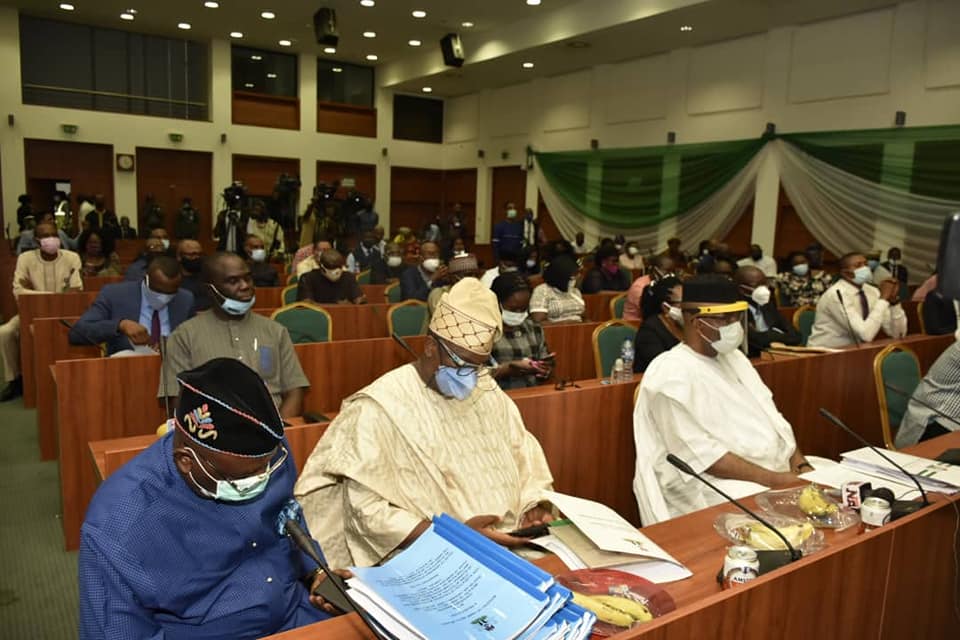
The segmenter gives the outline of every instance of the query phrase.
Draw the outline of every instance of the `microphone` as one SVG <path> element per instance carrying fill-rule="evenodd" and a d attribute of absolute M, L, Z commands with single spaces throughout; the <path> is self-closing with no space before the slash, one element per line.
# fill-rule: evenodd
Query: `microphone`
<path fill-rule="evenodd" d="M 778 529 L 720 489 L 697 472 L 685 462 L 672 453 L 668 453 L 665 460 L 682 472 L 695 478 L 709 487 L 746 514 L 759 522 L 774 533 L 785 545 L 786 551 L 773 550 L 769 551 L 756 550 L 761 567 L 759 573 L 764 573 L 780 567 L 802 558 L 802 552 L 792 546 L 786 538 Z"/>
<path fill-rule="evenodd" d="M 899 464 L 885 454 L 881 449 L 870 444 L 867 440 L 847 426 L 829 411 L 821 407 L 819 411 L 820 415 L 840 428 L 859 442 L 872 450 L 880 457 L 913 481 L 916 485 L 922 497 L 922 504 L 915 501 L 905 501 L 899 500 L 891 503 L 891 521 L 917 511 L 921 508 L 930 504 L 926 493 L 921 484 L 914 475 L 909 473 Z"/>
<path fill-rule="evenodd" d="M 90 345 L 100 349 L 100 344 L 94 341 L 79 328 L 77 323 L 72 324 L 63 319 L 59 319 L 59 323 L 68 329 L 72 333 L 74 333 L 84 341 Z M 72 340 L 70 344 L 74 344 Z M 69 334 L 68 339 L 69 341 Z"/>
<path fill-rule="evenodd" d="M 849 331 L 858 349 L 861 345 L 861 341 L 857 333 L 853 329 L 849 314 L 845 306 L 843 297 L 839 287 L 836 291 L 847 325 Z"/>
<path fill-rule="evenodd" d="M 903 390 L 895 386 L 885 382 L 884 385 L 887 389 L 892 391 L 901 396 L 909 399 L 910 401 L 915 402 L 921 406 L 930 410 L 936 414 L 936 415 L 945 419 L 960 427 L 960 420 L 949 415 L 927 403 L 915 397 Z"/>
<path fill-rule="evenodd" d="M 420 357 L 401 336 L 394 332 L 391 336 L 399 345 L 413 356 L 415 360 Z"/>
<path fill-rule="evenodd" d="M 386 640 L 385 636 L 379 631 L 378 626 L 370 617 L 368 613 L 358 606 L 348 594 L 342 583 L 342 578 L 332 572 L 317 552 L 310 538 L 295 519 L 287 519 L 284 524 L 284 529 L 299 549 L 313 560 L 325 575 L 327 579 L 335 588 L 346 604 L 355 611 L 374 636 L 382 640 Z"/>
<path fill-rule="evenodd" d="M 169 395 L 167 389 L 165 371 L 165 346 L 166 338 L 161 335 L 158 345 L 158 350 L 160 357 L 160 361 L 161 367 L 160 374 L 162 390 L 166 418 L 169 422 L 172 416 Z"/>

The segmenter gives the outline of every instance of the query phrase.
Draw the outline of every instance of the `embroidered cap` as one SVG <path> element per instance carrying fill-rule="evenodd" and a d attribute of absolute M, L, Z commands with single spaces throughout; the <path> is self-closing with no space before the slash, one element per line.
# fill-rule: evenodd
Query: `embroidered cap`
<path fill-rule="evenodd" d="M 451 287 L 450 291 L 443 294 L 430 321 L 429 330 L 436 335 L 477 355 L 489 356 L 495 343 L 502 331 L 502 320 L 497 299 L 492 291 L 475 278 L 469 277 L 461 280 Z"/>
<path fill-rule="evenodd" d="M 192 370 L 179 374 L 180 394 L 175 419 L 177 425 L 186 436 L 198 444 L 213 450 L 243 456 L 256 457 L 272 453 L 283 436 L 283 422 L 264 382 L 257 373 L 236 359 L 228 358 L 216 358 Z"/>

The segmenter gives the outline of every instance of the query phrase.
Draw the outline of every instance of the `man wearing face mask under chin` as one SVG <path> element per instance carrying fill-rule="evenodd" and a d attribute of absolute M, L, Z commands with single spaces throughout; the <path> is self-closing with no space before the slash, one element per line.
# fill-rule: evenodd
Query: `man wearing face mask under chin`
<path fill-rule="evenodd" d="M 552 478 L 539 442 L 526 430 L 516 406 L 488 374 L 492 348 L 501 332 L 501 315 L 496 296 L 475 278 L 464 278 L 443 296 L 431 320 L 423 351 L 414 363 L 394 369 L 344 401 L 341 410 L 309 457 L 294 491 L 332 566 L 370 566 L 407 547 L 428 528 L 433 514 L 448 513 L 506 547 L 523 544 L 524 539 L 508 536 L 506 532 L 550 520 L 550 515 L 539 504 L 544 490 L 551 488 Z"/>
<path fill-rule="evenodd" d="M 180 390 L 178 408 L 165 435 L 102 483 L 92 500 L 82 527 L 79 556 L 80 640 L 124 639 L 183 640 L 251 640 L 327 619 L 332 605 L 309 593 L 321 583 L 314 563 L 286 536 L 285 523 L 292 519 L 307 529 L 299 503 L 291 497 L 297 471 L 269 390 L 253 370 L 232 358 L 218 358 L 176 376 Z"/>
<path fill-rule="evenodd" d="M 748 303 L 747 315 L 748 357 L 756 357 L 776 343 L 791 346 L 801 345 L 802 338 L 792 325 L 783 318 L 772 299 L 772 293 L 768 285 L 765 273 L 756 266 L 743 266 L 736 271 L 733 278 L 739 289 L 742 299 Z"/>
<path fill-rule="evenodd" d="M 309 382 L 303 372 L 286 327 L 252 311 L 255 301 L 255 291 L 249 267 L 242 258 L 233 253 L 219 252 L 204 260 L 202 276 L 212 302 L 212 308 L 181 324 L 167 339 L 158 398 L 168 397 L 175 404 L 176 377 L 181 372 L 195 368 L 215 358 L 228 357 L 238 360 L 256 371 L 264 380 L 283 418 L 302 416 L 302 399 Z"/>
<path fill-rule="evenodd" d="M 870 285 L 871 271 L 864 253 L 849 253 L 840 258 L 840 279 L 824 293 L 817 305 L 816 315 L 808 346 L 838 348 L 875 340 L 881 328 L 890 338 L 901 338 L 907 334 L 907 318 L 898 298 L 899 283 L 891 278 Z"/>
<path fill-rule="evenodd" d="M 785 487 L 803 482 L 795 475 L 811 469 L 795 443 L 792 427 L 779 412 L 770 391 L 742 351 L 744 314 L 748 310 L 733 281 L 713 275 L 703 275 L 684 281 L 682 294 L 683 342 L 654 360 L 643 375 L 633 417 L 637 457 L 634 490 L 644 526 L 722 502 L 723 498 L 694 478 L 681 473 L 665 461 L 668 452 L 686 461 L 695 471 L 706 474 L 735 498 L 759 492 L 765 487 Z"/>

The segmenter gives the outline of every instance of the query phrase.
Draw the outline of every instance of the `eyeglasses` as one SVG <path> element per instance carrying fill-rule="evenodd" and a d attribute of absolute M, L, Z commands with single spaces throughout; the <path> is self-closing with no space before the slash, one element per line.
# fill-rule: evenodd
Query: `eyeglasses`
<path fill-rule="evenodd" d="M 432 333 L 430 334 L 441 349 L 456 366 L 456 373 L 460 376 L 468 376 L 475 373 L 480 374 L 489 370 L 488 367 L 498 367 L 497 361 L 491 355 L 486 363 L 480 364 L 469 363 L 454 353 L 446 346 L 441 338 Z"/>
<path fill-rule="evenodd" d="M 266 476 L 270 476 L 279 468 L 284 464 L 288 456 L 288 450 L 282 445 L 278 445 L 282 456 L 275 462 L 269 464 L 265 470 L 253 475 L 259 477 Z M 236 479 L 228 477 L 223 473 L 208 459 L 204 459 L 204 462 L 209 465 L 219 475 L 221 479 L 229 484 L 235 489 L 243 493 L 246 489 L 237 485 Z"/>

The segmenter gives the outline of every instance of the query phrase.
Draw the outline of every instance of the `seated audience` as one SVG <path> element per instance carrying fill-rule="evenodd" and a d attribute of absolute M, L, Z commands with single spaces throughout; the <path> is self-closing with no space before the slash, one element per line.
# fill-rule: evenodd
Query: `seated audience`
<path fill-rule="evenodd" d="M 824 271 L 813 271 L 806 254 L 802 252 L 792 252 L 787 259 L 789 271 L 778 274 L 777 279 L 780 295 L 780 305 L 786 307 L 815 306 L 823 294 L 832 285 L 832 277 Z"/>
<path fill-rule="evenodd" d="M 638 243 L 634 241 L 629 241 L 624 247 L 623 251 L 619 257 L 619 263 L 622 269 L 631 272 L 643 272 L 645 268 L 645 263 L 640 250 Z"/>
<path fill-rule="evenodd" d="M 81 272 L 83 276 L 117 276 L 121 274 L 119 258 L 114 251 L 113 237 L 109 234 L 103 235 L 97 230 L 89 230 L 81 234 L 78 243 L 78 250 L 82 263 Z"/>
<path fill-rule="evenodd" d="M 662 279 L 647 289 L 651 305 L 655 304 L 659 311 L 646 316 L 635 337 L 634 371 L 640 373 L 645 372 L 654 358 L 676 346 L 682 339 L 684 322 L 680 305 L 682 298 L 682 284 L 678 278 L 671 276 Z M 669 257 L 657 256 L 665 261 Z"/>
<path fill-rule="evenodd" d="M 155 257 L 168 255 L 160 239 L 156 238 L 148 238 L 145 243 L 145 249 L 143 253 L 129 265 L 124 273 L 125 280 L 132 281 L 138 281 L 142 280 L 147 270 L 148 265 Z"/>
<path fill-rule="evenodd" d="M 395 282 L 399 280 L 403 272 L 410 268 L 403 262 L 403 250 L 398 244 L 391 242 L 385 245 L 384 254 L 384 259 L 371 268 L 371 284 L 383 284 Z"/>
<path fill-rule="evenodd" d="M 104 286 L 93 303 L 70 329 L 69 340 L 72 345 L 85 345 L 106 343 L 108 355 L 140 346 L 150 346 L 156 348 L 162 338 L 166 337 L 192 315 L 194 299 L 192 294 L 187 290 L 179 288 L 182 277 L 179 263 L 169 256 L 159 256 L 151 262 L 143 279 L 137 282 L 127 281 Z"/>
<path fill-rule="evenodd" d="M 99 236 L 103 239 L 107 239 L 111 247 L 120 234 L 119 222 L 115 213 L 107 209 L 104 195 L 98 194 L 93 197 L 93 208 L 86 213 L 84 219 L 88 224 L 88 228 L 93 231 L 97 231 Z"/>
<path fill-rule="evenodd" d="M 575 235 L 574 241 L 570 246 L 573 254 L 579 256 L 591 253 L 591 248 L 587 243 L 583 232 L 579 231 Z"/>
<path fill-rule="evenodd" d="M 201 272 L 203 260 L 202 246 L 198 241 L 191 239 L 185 239 L 178 242 L 177 249 L 177 258 L 181 266 L 182 277 L 180 288 L 190 291 L 194 297 L 194 313 L 208 309 L 211 305 L 210 299 L 206 292 L 208 287 L 202 282 Z"/>
<path fill-rule="evenodd" d="M 536 322 L 541 324 L 546 323 L 582 322 L 585 311 L 585 303 L 580 291 L 576 286 L 576 278 L 579 268 L 574 258 L 564 253 L 553 258 L 544 271 L 544 282 L 534 289 L 530 301 L 530 316 Z"/>
<path fill-rule="evenodd" d="M 687 262 L 687 258 L 681 248 L 682 242 L 680 238 L 674 237 L 669 239 L 667 249 L 662 253 L 660 255 L 671 258 L 673 264 L 677 270 L 682 271 L 686 268 Z"/>
<path fill-rule="evenodd" d="M 267 262 L 267 252 L 264 246 L 263 240 L 258 236 L 250 233 L 246 238 L 244 244 L 244 253 L 247 258 L 247 263 L 251 271 L 255 287 L 273 287 L 278 286 L 279 275 L 276 269 L 272 265 Z"/>
<path fill-rule="evenodd" d="M 545 264 L 549 262 L 556 256 L 565 254 L 577 260 L 577 255 L 572 244 L 563 238 L 547 242 L 543 247 L 542 257 Z"/>
<path fill-rule="evenodd" d="M 22 253 L 17 259 L 13 279 L 13 295 L 15 300 L 24 295 L 78 291 L 83 289 L 80 257 L 75 253 L 61 248 L 57 227 L 53 222 L 42 222 L 36 225 L 34 232 L 39 248 Z M 0 401 L 8 401 L 22 395 L 23 386 L 20 370 L 20 324 L 19 315 L 15 315 L 0 327 L 0 356 L 2 360 L 4 377 L 7 385 L 0 395 Z"/>
<path fill-rule="evenodd" d="M 888 250 L 887 261 L 881 263 L 878 268 L 883 270 L 880 274 L 880 280 L 890 278 L 898 281 L 902 287 L 908 284 L 909 272 L 907 267 L 902 264 L 902 253 L 899 247 L 892 247 Z"/>
<path fill-rule="evenodd" d="M 366 304 L 366 299 L 353 273 L 344 269 L 345 261 L 341 253 L 334 249 L 325 250 L 320 259 L 320 268 L 310 271 L 298 279 L 297 300 L 312 302 L 319 304 Z"/>
<path fill-rule="evenodd" d="M 416 265 L 421 259 L 420 250 L 421 248 L 420 243 L 411 228 L 403 226 L 398 228 L 397 233 L 393 241 L 401 246 L 404 251 L 404 262 L 409 265 Z"/>
<path fill-rule="evenodd" d="M 167 231 L 164 227 L 158 227 L 150 230 L 148 237 L 148 239 L 152 238 L 159 239 L 163 246 L 164 251 L 169 251 L 171 246 L 169 235 Z"/>
<path fill-rule="evenodd" d="M 520 255 L 510 248 L 505 248 L 500 250 L 497 266 L 487 270 L 483 273 L 480 279 L 481 283 L 490 288 L 493 282 L 498 276 L 509 273 L 520 272 L 519 266 L 522 259 Z"/>
<path fill-rule="evenodd" d="M 333 248 L 332 242 L 327 239 L 320 239 L 313 244 L 311 250 L 299 262 L 295 259 L 291 266 L 292 271 L 301 278 L 304 274 L 319 268 L 320 258 L 324 251 L 329 250 Z M 299 255 L 302 249 L 296 253 Z"/>
<path fill-rule="evenodd" d="M 383 258 L 377 246 L 378 241 L 376 233 L 372 230 L 363 232 L 359 245 L 347 256 L 346 263 L 347 270 L 352 273 L 356 273 L 369 270 L 372 272 L 378 269 L 383 270 Z"/>
<path fill-rule="evenodd" d="M 428 306 L 429 314 L 432 315 L 444 293 L 446 293 L 458 282 L 466 277 L 477 278 L 480 273 L 476 256 L 469 254 L 466 254 L 453 257 L 447 266 L 447 275 L 446 284 L 436 286 L 430 291 L 427 302 Z"/>
<path fill-rule="evenodd" d="M 837 348 L 874 340 L 881 329 L 891 338 L 901 338 L 907 334 L 907 319 L 898 297 L 899 284 L 894 280 L 887 280 L 877 283 L 878 287 L 869 284 L 871 272 L 864 254 L 850 253 L 840 258 L 840 279 L 821 298 L 817 305 L 816 316 L 809 341 L 808 346 Z"/>
<path fill-rule="evenodd" d="M 120 230 L 119 239 L 126 240 L 134 240 L 138 237 L 136 229 L 130 226 L 130 221 L 128 216 L 121 216 L 119 220 Z"/>
<path fill-rule="evenodd" d="M 254 200 L 251 214 L 249 218 L 243 236 L 254 235 L 261 239 L 268 257 L 280 256 L 285 252 L 284 231 L 278 222 L 269 216 L 264 201 L 258 198 Z"/>
<path fill-rule="evenodd" d="M 662 312 L 662 302 L 654 299 L 653 291 L 649 286 L 641 289 L 639 301 L 633 301 L 632 298 L 635 293 L 633 285 L 627 295 L 627 300 L 624 307 L 624 319 L 633 319 L 640 320 L 658 315 Z M 675 265 L 669 256 L 662 254 L 652 257 L 648 275 L 652 285 L 664 279 L 678 277 L 675 273 Z M 636 313 L 636 318 L 632 317 Z"/>
<path fill-rule="evenodd" d="M 25 218 L 25 228 L 21 230 L 16 249 L 16 256 L 24 252 L 34 250 L 39 247 L 35 236 L 33 220 L 34 216 L 30 215 Z M 62 248 L 73 251 L 76 249 L 76 242 L 62 229 L 58 227 L 58 235 Z M 49 222 L 56 225 L 56 220 L 53 212 L 46 211 L 37 215 L 37 222 Z"/>
<path fill-rule="evenodd" d="M 752 266 L 742 266 L 735 272 L 733 280 L 737 284 L 741 297 L 748 305 L 747 315 L 748 357 L 756 357 L 776 343 L 792 346 L 801 345 L 802 338 L 792 325 L 783 318 L 772 298 L 772 294 L 767 284 L 767 277 L 760 268 Z"/>
<path fill-rule="evenodd" d="M 310 384 L 302 370 L 286 327 L 266 317 L 252 311 L 255 300 L 255 290 L 249 268 L 240 256 L 227 252 L 219 252 L 204 260 L 203 279 L 213 303 L 210 312 L 201 313 L 180 325 L 169 337 L 157 397 L 172 396 L 176 389 L 176 379 L 179 374 L 218 357 L 234 358 L 254 368 L 264 380 L 283 418 L 301 416 L 304 391 Z"/>
<path fill-rule="evenodd" d="M 931 290 L 923 302 L 923 308 L 922 312 L 925 332 L 930 335 L 945 335 L 957 332 L 959 312 L 955 300 L 950 298 L 945 298 L 938 290 Z"/>
<path fill-rule="evenodd" d="M 653 282 L 651 275 L 641 275 L 634 280 L 627 292 L 623 307 L 622 319 L 633 321 L 642 321 L 644 316 L 642 315 L 641 308 L 644 291 L 648 289 Z"/>
<path fill-rule="evenodd" d="M 619 260 L 619 251 L 614 244 L 603 244 L 598 250 L 595 257 L 595 266 L 587 272 L 583 279 L 581 290 L 584 294 L 592 294 L 604 291 L 627 291 L 632 281 L 630 273 L 620 268 Z"/>
<path fill-rule="evenodd" d="M 738 267 L 750 266 L 758 268 L 763 273 L 766 278 L 775 278 L 777 275 L 777 265 L 776 260 L 769 256 L 765 256 L 762 247 L 757 244 L 752 244 L 750 250 L 750 256 L 742 259 L 737 262 Z"/>
<path fill-rule="evenodd" d="M 946 348 L 937 359 L 912 395 L 894 439 L 895 445 L 898 449 L 911 446 L 919 442 L 957 430 L 959 425 L 932 410 L 935 409 L 946 416 L 960 420 L 960 343 L 956 342 Z M 897 391 L 887 390 L 888 397 Z"/>
<path fill-rule="evenodd" d="M 499 301 L 503 323 L 503 332 L 494 345 L 492 354 L 495 365 L 491 372 L 501 389 L 509 389 L 536 386 L 549 377 L 553 363 L 553 356 L 546 345 L 542 327 L 531 319 L 528 312 L 531 293 L 527 279 L 518 273 L 510 273 L 497 277 L 491 288 Z"/>
<path fill-rule="evenodd" d="M 542 271 L 542 266 L 540 252 L 538 246 L 527 246 L 524 250 L 520 258 L 518 268 L 521 273 L 528 277 L 541 275 Z"/>
<path fill-rule="evenodd" d="M 321 582 L 312 559 L 297 550 L 282 532 L 283 519 L 288 514 L 306 529 L 299 506 L 291 496 L 297 473 L 283 430 L 284 425 L 263 382 L 253 370 L 231 357 L 218 358 L 176 376 L 181 389 L 171 431 L 106 479 L 93 497 L 82 526 L 79 556 L 80 612 L 80 639 L 131 638 L 257 638 L 327 619 L 323 600 L 309 594 Z"/>
<path fill-rule="evenodd" d="M 421 356 L 415 362 L 390 371 L 343 402 L 341 410 L 311 454 L 293 492 L 303 506 L 305 516 L 332 566 L 369 566 L 380 562 L 414 542 L 429 526 L 431 516 L 443 512 L 466 523 L 500 545 L 516 546 L 525 542 L 505 532 L 551 519 L 539 503 L 545 490 L 551 489 L 552 478 L 540 444 L 525 428 L 514 402 L 495 384 L 486 367 L 501 329 L 501 319 L 495 295 L 474 278 L 465 278 L 442 299 L 431 321 Z"/>
<path fill-rule="evenodd" d="M 755 493 L 763 487 L 783 487 L 803 482 L 795 475 L 810 468 L 796 444 L 791 425 L 780 415 L 770 392 L 749 360 L 740 350 L 743 344 L 743 316 L 747 307 L 738 294 L 737 286 L 725 278 L 707 275 L 684 281 L 682 294 L 683 342 L 655 359 L 642 377 L 634 414 L 635 449 L 637 453 L 634 489 L 644 526 L 725 501 L 722 497 L 695 478 L 680 472 L 666 461 L 667 452 L 675 455 L 735 497 Z"/>
<path fill-rule="evenodd" d="M 736 269 L 735 264 L 732 259 L 721 256 L 716 256 L 713 261 L 712 269 L 709 273 L 722 276 L 731 280 Z"/>
<path fill-rule="evenodd" d="M 416 252 L 420 255 L 419 264 L 404 271 L 400 277 L 400 283 L 402 300 L 416 299 L 426 302 L 432 287 L 444 281 L 447 275 L 447 270 L 445 266 L 441 266 L 439 245 L 432 242 L 424 242 Z"/>

